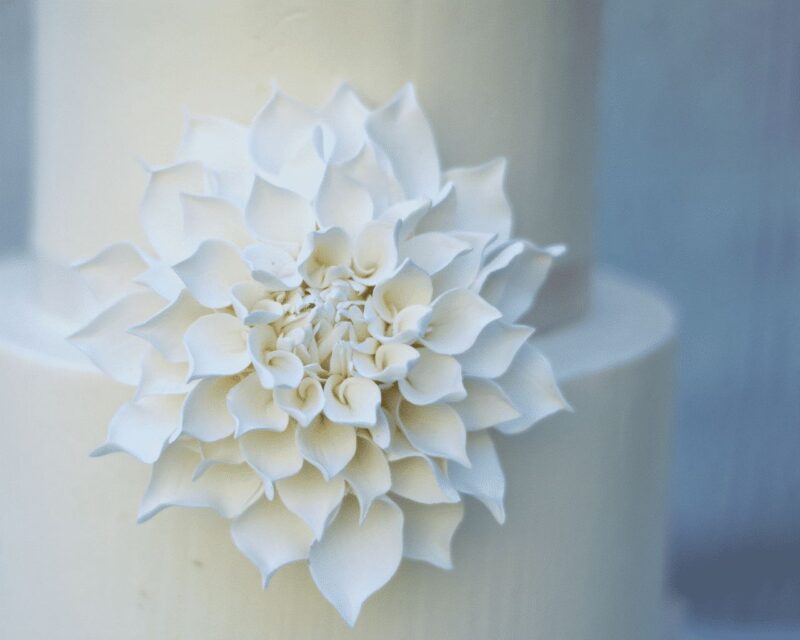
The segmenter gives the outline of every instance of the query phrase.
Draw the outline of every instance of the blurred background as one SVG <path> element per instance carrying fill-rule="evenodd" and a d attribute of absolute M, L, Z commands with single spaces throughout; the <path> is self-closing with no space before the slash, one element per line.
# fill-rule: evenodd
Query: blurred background
<path fill-rule="evenodd" d="M 674 452 L 671 525 L 671 589 L 690 622 L 687 637 L 712 640 L 800 638 L 800 0 L 606 0 L 599 77 L 595 229 L 596 259 L 656 283 L 678 303 L 683 320 Z M 22 250 L 26 243 L 30 158 L 30 14 L 26 0 L 0 0 L 0 251 Z"/>

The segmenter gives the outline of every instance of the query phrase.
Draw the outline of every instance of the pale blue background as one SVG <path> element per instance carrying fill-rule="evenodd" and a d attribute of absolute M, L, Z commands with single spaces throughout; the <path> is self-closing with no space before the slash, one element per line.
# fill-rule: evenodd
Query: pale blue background
<path fill-rule="evenodd" d="M 597 260 L 624 268 L 659 285 L 679 303 L 683 324 L 672 505 L 672 583 L 695 617 L 751 625 L 771 621 L 787 625 L 800 624 L 800 0 L 607 0 L 604 17 L 604 47 L 600 67 L 599 134 L 595 228 Z M 0 0 L 0 246 L 7 250 L 23 247 L 26 230 L 30 89 L 28 85 L 29 21 L 25 1 Z M 705 627 L 696 632 L 699 638 L 740 638 L 728 631 L 715 633 Z"/>

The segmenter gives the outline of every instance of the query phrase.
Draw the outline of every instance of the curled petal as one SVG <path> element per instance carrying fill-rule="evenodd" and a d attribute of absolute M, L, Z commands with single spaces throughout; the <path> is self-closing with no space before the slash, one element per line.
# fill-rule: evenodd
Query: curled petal
<path fill-rule="evenodd" d="M 471 288 L 477 277 L 487 248 L 496 237 L 492 234 L 481 234 L 462 232 L 450 232 L 450 236 L 469 245 L 470 249 L 455 256 L 450 263 L 432 276 L 435 291 L 441 293 L 457 288 Z"/>
<path fill-rule="evenodd" d="M 236 427 L 235 420 L 228 410 L 227 405 L 227 396 L 232 387 L 236 384 L 237 379 L 232 377 L 202 379 L 187 395 L 182 410 L 182 421 L 181 432 L 194 437 L 203 442 L 209 442 L 223 439 L 233 434 Z"/>
<path fill-rule="evenodd" d="M 364 187 L 348 176 L 344 168 L 334 165 L 328 165 L 319 190 L 316 203 L 317 217 L 322 227 L 339 227 L 343 229 L 352 237 L 356 237 L 361 229 L 373 218 L 374 206 L 369 191 Z"/>
<path fill-rule="evenodd" d="M 465 427 L 458 413 L 448 405 L 442 404 L 419 406 L 403 401 L 398 404 L 397 422 L 411 444 L 420 451 L 434 457 L 440 457 L 454 460 L 465 466 L 470 465 L 466 452 L 466 432 Z"/>
<path fill-rule="evenodd" d="M 333 227 L 324 231 L 314 232 L 309 235 L 298 260 L 299 264 L 299 271 L 307 283 L 315 287 L 321 287 L 329 285 L 332 281 L 345 275 L 349 274 L 352 254 L 351 243 L 349 236 L 344 230 L 338 227 Z"/>
<path fill-rule="evenodd" d="M 441 178 L 439 160 L 432 131 L 428 122 L 419 105 L 412 85 L 408 83 L 389 104 L 371 114 L 367 122 L 367 130 L 371 137 L 385 150 L 391 161 L 394 172 L 401 184 L 408 198 L 433 198 L 438 192 Z"/>
<path fill-rule="evenodd" d="M 359 437 L 355 454 L 342 473 L 342 475 L 349 485 L 358 499 L 360 510 L 360 520 L 363 521 L 373 501 L 388 492 L 391 487 L 391 477 L 389 465 L 385 455 L 377 445 L 367 438 Z"/>
<path fill-rule="evenodd" d="M 442 469 L 437 462 L 417 453 L 414 453 L 391 463 L 392 491 L 402 497 L 424 504 L 453 503 L 460 501 L 459 495 Z"/>
<path fill-rule="evenodd" d="M 191 324 L 204 315 L 208 314 L 209 310 L 198 303 L 185 288 L 172 303 L 144 322 L 131 328 L 129 332 L 148 341 L 166 358 L 172 362 L 179 363 L 188 361 L 188 356 L 183 341 L 184 335 Z"/>
<path fill-rule="evenodd" d="M 129 329 L 156 313 L 165 304 L 162 297 L 149 292 L 131 294 L 121 299 L 102 312 L 87 325 L 72 335 L 70 341 L 83 351 L 98 368 L 115 380 L 124 384 L 135 385 L 140 381 L 142 362 L 150 347 L 146 341 L 129 333 Z"/>
<path fill-rule="evenodd" d="M 231 526 L 231 532 L 234 542 L 239 549 L 260 571 L 265 589 L 276 570 L 289 563 L 307 559 L 314 535 L 305 523 L 285 507 L 280 498 L 269 501 L 260 499 L 234 521 Z"/>
<path fill-rule="evenodd" d="M 245 229 L 243 215 L 241 211 L 228 201 L 221 198 L 211 196 L 187 194 L 180 194 L 183 211 L 183 224 L 184 234 L 189 245 L 196 247 L 205 240 L 214 239 L 226 241 L 239 247 L 244 247 L 251 243 L 252 239 Z"/>
<path fill-rule="evenodd" d="M 293 475 L 299 471 L 303 464 L 303 459 L 296 442 L 295 426 L 291 425 L 282 432 L 259 430 L 250 431 L 242 435 L 239 439 L 242 452 L 245 459 L 261 477 L 270 482 L 276 481 Z"/>
<path fill-rule="evenodd" d="M 518 418 L 522 415 L 514 406 L 498 384 L 491 380 L 476 378 L 464 378 L 464 384 L 467 394 L 465 399 L 450 406 L 457 411 L 468 431 L 475 431 L 495 426 Z"/>
<path fill-rule="evenodd" d="M 419 357 L 417 350 L 409 345 L 401 343 L 391 343 L 381 345 L 377 348 L 374 354 L 354 353 L 353 357 L 355 369 L 361 376 L 384 383 L 395 382 L 405 377 Z"/>
<path fill-rule="evenodd" d="M 138 522 L 146 521 L 166 507 L 175 506 L 202 508 L 211 508 L 227 519 L 237 518 L 262 494 L 262 483 L 246 464 L 234 465 L 215 464 L 199 477 L 195 477 L 195 471 L 202 461 L 201 454 L 179 442 L 168 446 L 153 466 L 149 485 L 143 497 L 138 516 Z"/>
<path fill-rule="evenodd" d="M 372 301 L 375 310 L 384 321 L 391 323 L 400 311 L 411 306 L 421 306 L 430 304 L 433 289 L 430 277 L 421 269 L 409 261 L 405 261 L 391 278 L 376 286 L 373 293 Z"/>
<path fill-rule="evenodd" d="M 373 442 L 382 449 L 385 449 L 389 447 L 391 442 L 391 428 L 385 412 L 380 406 L 376 413 L 376 421 L 375 425 L 368 427 Z"/>
<path fill-rule="evenodd" d="M 296 388 L 284 387 L 279 387 L 274 390 L 275 401 L 280 408 L 304 427 L 308 425 L 321 413 L 325 402 L 323 390 L 319 380 L 306 376 Z"/>
<path fill-rule="evenodd" d="M 255 369 L 261 383 L 266 388 L 271 389 L 284 386 L 294 389 L 301 382 L 304 372 L 303 365 L 299 358 L 291 352 L 280 350 L 275 350 L 262 355 L 258 360 L 254 360 Z"/>
<path fill-rule="evenodd" d="M 351 377 L 347 378 L 337 375 L 328 377 L 324 387 L 325 403 L 323 411 L 324 415 L 333 422 L 358 426 L 370 426 L 376 423 L 376 412 L 381 400 L 381 391 L 373 381 L 359 377 Z"/>
<path fill-rule="evenodd" d="M 282 317 L 284 312 L 282 305 L 268 297 L 268 292 L 262 284 L 255 282 L 244 282 L 236 285 L 231 289 L 234 310 L 242 322 L 249 325 L 266 324 Z"/>
<path fill-rule="evenodd" d="M 257 375 L 253 373 L 246 377 L 233 387 L 227 397 L 228 408 L 236 423 L 236 436 L 238 437 L 252 430 L 284 431 L 289 423 L 289 415 L 276 403 L 273 390 L 265 389 L 261 384 Z"/>
<path fill-rule="evenodd" d="M 518 352 L 510 367 L 498 382 L 516 408 L 522 415 L 518 418 L 497 426 L 502 433 L 513 434 L 523 431 L 545 417 L 562 410 L 570 410 L 569 406 L 558 388 L 551 366 L 542 353 L 529 344 L 525 344 Z"/>
<path fill-rule="evenodd" d="M 398 255 L 395 237 L 395 225 L 380 221 L 376 221 L 368 224 L 363 228 L 356 239 L 354 254 L 354 268 L 357 279 L 361 282 L 368 285 L 374 285 L 388 277 L 396 267 Z"/>
<path fill-rule="evenodd" d="M 462 381 L 461 368 L 457 360 L 450 356 L 438 354 L 426 349 L 418 349 L 419 358 L 406 379 L 399 381 L 398 385 L 402 394 L 409 402 L 419 405 L 426 405 L 438 402 L 457 401 L 463 399 L 466 394 Z"/>
<path fill-rule="evenodd" d="M 318 418 L 307 427 L 297 430 L 297 441 L 301 453 L 305 459 L 319 469 L 326 481 L 339 473 L 352 458 L 356 450 L 356 439 L 355 430 L 352 426 L 333 423 L 324 418 Z"/>
<path fill-rule="evenodd" d="M 308 202 L 301 195 L 256 177 L 245 211 L 245 218 L 248 226 L 254 235 L 263 242 L 288 243 L 299 247 L 306 235 L 314 229 L 315 216 Z"/>
<path fill-rule="evenodd" d="M 174 266 L 175 271 L 198 302 L 206 307 L 221 308 L 231 304 L 231 289 L 235 283 L 250 279 L 250 271 L 235 246 L 228 242 L 217 240 L 207 240 L 202 242 L 190 257 Z"/>
<path fill-rule="evenodd" d="M 344 495 L 344 480 L 339 476 L 327 481 L 314 466 L 305 464 L 299 472 L 276 483 L 277 492 L 287 508 L 301 518 L 311 529 L 314 535 L 315 539 L 319 540 L 323 535 L 330 516 L 340 504 Z"/>
<path fill-rule="evenodd" d="M 500 321 L 495 321 L 486 326 L 470 349 L 458 356 L 464 375 L 487 378 L 495 378 L 505 373 L 519 350 L 534 332 L 533 328 L 523 325 L 510 325 Z"/>
<path fill-rule="evenodd" d="M 95 299 L 102 305 L 106 305 L 128 294 L 141 291 L 141 287 L 135 282 L 135 278 L 147 270 L 149 265 L 139 250 L 132 243 L 117 243 L 109 246 L 92 258 L 75 265 L 75 269 L 79 272 Z"/>
<path fill-rule="evenodd" d="M 188 328 L 184 337 L 184 344 L 189 356 L 191 379 L 206 377 L 233 375 L 240 372 L 250 364 L 246 332 L 236 317 L 225 313 L 217 313 L 200 317 Z"/>
<path fill-rule="evenodd" d="M 403 543 L 402 537 L 403 515 L 398 506 L 386 498 L 376 501 L 364 520 L 360 522 L 358 507 L 352 499 L 345 501 L 322 539 L 312 545 L 310 553 L 310 571 L 315 583 L 322 593 L 339 612 L 349 625 L 354 625 L 365 600 L 390 580 L 401 562 Z"/>
<path fill-rule="evenodd" d="M 269 292 L 289 290 L 299 286 L 302 282 L 302 278 L 298 270 L 296 261 L 284 248 L 274 245 L 257 244 L 246 248 L 242 254 L 252 271 L 252 277 L 258 282 L 246 284 L 261 284 L 262 288 Z"/>
<path fill-rule="evenodd" d="M 403 557 L 423 561 L 443 569 L 452 569 L 451 550 L 451 542 L 456 530 L 463 518 L 464 503 L 424 505 L 411 501 L 404 501 L 401 505 L 404 515 L 404 536 Z"/>
<path fill-rule="evenodd" d="M 482 330 L 491 322 L 500 318 L 502 314 L 477 294 L 466 289 L 454 289 L 443 294 L 433 302 L 431 318 L 423 342 L 428 348 L 435 352 L 450 355 L 462 353 L 471 347 Z"/>
<path fill-rule="evenodd" d="M 168 439 L 180 426 L 179 418 L 182 396 L 158 395 L 145 397 L 124 404 L 116 413 L 110 423 L 107 441 L 92 453 L 93 457 L 115 452 L 125 452 L 148 464 L 157 461 Z"/>
<path fill-rule="evenodd" d="M 448 469 L 449 476 L 453 485 L 459 492 L 472 495 L 485 504 L 497 521 L 502 524 L 505 519 L 503 502 L 505 487 L 505 478 L 495 448 L 488 431 L 481 431 L 468 434 L 467 453 L 472 464 L 470 468 L 464 467 L 456 463 L 452 464 Z"/>

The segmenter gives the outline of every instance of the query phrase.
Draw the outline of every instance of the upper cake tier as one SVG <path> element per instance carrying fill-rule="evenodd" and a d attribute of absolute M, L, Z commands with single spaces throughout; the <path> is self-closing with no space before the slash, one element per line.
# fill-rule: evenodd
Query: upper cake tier
<path fill-rule="evenodd" d="M 155 164 L 172 162 L 186 112 L 217 115 L 248 123 L 268 98 L 274 81 L 288 94 L 312 104 L 322 104 L 342 81 L 348 81 L 372 107 L 387 100 L 407 82 L 412 81 L 436 132 L 443 167 L 477 164 L 501 155 L 508 159 L 506 187 L 518 221 L 516 233 L 540 244 L 565 243 L 570 249 L 554 270 L 533 321 L 542 327 L 576 316 L 585 308 L 590 257 L 594 87 L 599 3 L 576 0 L 434 0 L 313 0 L 292 2 L 275 0 L 137 0 L 39 0 L 36 13 L 36 74 L 35 249 L 49 257 L 67 261 L 90 256 L 110 242 L 126 239 L 143 240 L 136 210 L 147 178 L 136 158 Z"/>

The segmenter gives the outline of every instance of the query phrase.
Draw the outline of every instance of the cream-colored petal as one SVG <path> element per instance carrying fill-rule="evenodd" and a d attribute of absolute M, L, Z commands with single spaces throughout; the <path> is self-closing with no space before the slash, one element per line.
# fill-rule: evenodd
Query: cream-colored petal
<path fill-rule="evenodd" d="M 342 473 L 358 500 L 360 509 L 360 520 L 363 521 L 373 501 L 388 492 L 391 488 L 391 476 L 389 464 L 383 451 L 369 438 L 359 437 L 355 454 Z"/>
<path fill-rule="evenodd" d="M 495 448 L 488 431 L 469 433 L 467 445 L 467 453 L 472 464 L 469 469 L 456 463 L 451 464 L 448 469 L 448 474 L 453 486 L 460 492 L 472 495 L 485 504 L 497 521 L 502 524 L 506 518 L 503 503 L 505 488 L 505 478 Z"/>
<path fill-rule="evenodd" d="M 425 405 L 441 402 L 457 401 L 463 399 L 466 394 L 463 385 L 460 365 L 456 359 L 450 356 L 438 354 L 426 349 L 420 348 L 418 352 L 420 356 L 405 380 L 399 380 L 398 386 L 402 394 L 409 402 L 419 405 Z"/>
<path fill-rule="evenodd" d="M 238 380 L 234 377 L 223 377 L 219 378 L 204 378 L 187 394 L 182 410 L 182 421 L 181 432 L 204 442 L 209 442 L 223 439 L 233 434 L 236 427 L 236 423 L 227 406 L 227 395 Z"/>
<path fill-rule="evenodd" d="M 322 538 L 330 516 L 339 506 L 344 496 L 345 481 L 339 476 L 327 481 L 316 468 L 309 464 L 305 464 L 299 472 L 276 483 L 277 492 L 287 508 L 303 520 L 311 529 L 316 540 Z"/>
<path fill-rule="evenodd" d="M 319 469 L 325 479 L 330 479 L 341 471 L 354 456 L 356 449 L 356 435 L 355 428 L 349 425 L 334 423 L 323 417 L 319 417 L 305 428 L 297 429 L 297 441 L 299 450 L 305 459 Z"/>
<path fill-rule="evenodd" d="M 281 432 L 275 432 L 263 430 L 253 430 L 242 435 L 239 440 L 243 455 L 245 459 L 261 477 L 273 482 L 296 474 L 303 465 L 303 459 L 297 445 L 294 424 Z"/>
<path fill-rule="evenodd" d="M 402 400 L 398 405 L 397 418 L 397 423 L 413 446 L 420 451 L 430 456 L 445 458 L 456 461 L 469 467 L 469 461 L 466 454 L 466 432 L 465 427 L 458 413 L 451 406 L 444 404 L 435 404 L 423 406 L 418 406 Z"/>
<path fill-rule="evenodd" d="M 466 289 L 454 289 L 443 294 L 432 303 L 432 313 L 428 327 L 422 342 L 431 350 L 440 353 L 451 355 L 462 353 L 472 346 L 483 329 L 491 322 L 498 319 L 502 316 L 501 312 L 484 300 L 477 294 Z"/>
<path fill-rule="evenodd" d="M 247 346 L 247 337 L 245 329 L 236 317 L 225 313 L 217 313 L 200 317 L 188 328 L 184 337 L 184 343 L 189 356 L 191 379 L 212 376 L 224 376 L 237 374 L 250 364 L 250 356 Z"/>
<path fill-rule="evenodd" d="M 426 562 L 443 569 L 452 569 L 451 550 L 451 542 L 456 530 L 463 519 L 464 507 L 463 503 L 425 505 L 405 500 L 399 503 L 404 515 L 404 536 L 403 557 Z"/>
<path fill-rule="evenodd" d="M 324 386 L 325 404 L 323 410 L 324 415 L 333 422 L 358 426 L 373 426 L 376 421 L 376 412 L 381 400 L 381 393 L 379 387 L 372 381 L 365 378 L 357 377 L 344 378 L 341 376 L 335 375 L 328 378 Z"/>
<path fill-rule="evenodd" d="M 413 454 L 395 461 L 391 462 L 392 491 L 402 497 L 424 504 L 453 503 L 458 502 L 460 498 L 447 476 L 437 462 L 419 454 Z"/>
<path fill-rule="evenodd" d="M 391 323 L 400 311 L 413 305 L 428 305 L 431 300 L 433 288 L 430 278 L 424 271 L 409 261 L 405 261 L 396 272 L 388 279 L 375 287 L 372 298 L 372 303 L 376 312 L 385 321 Z"/>
<path fill-rule="evenodd" d="M 282 410 L 293 418 L 303 427 L 309 425 L 321 412 L 325 402 L 323 389 L 319 381 L 314 378 L 306 376 L 296 388 L 284 387 L 279 387 L 274 390 L 275 401 Z"/>
<path fill-rule="evenodd" d="M 464 385 L 468 396 L 462 401 L 450 405 L 459 415 L 468 431 L 475 431 L 495 426 L 521 417 L 520 413 L 515 407 L 498 384 L 491 380 L 476 378 L 464 378 Z"/>
<path fill-rule="evenodd" d="M 251 373 L 232 388 L 227 398 L 228 409 L 236 422 L 236 436 L 238 437 L 252 430 L 284 431 L 289 423 L 289 415 L 275 402 L 274 390 L 266 389 L 262 386 L 256 374 Z"/>
<path fill-rule="evenodd" d="M 519 350 L 534 332 L 533 328 L 523 325 L 510 325 L 501 321 L 496 321 L 487 325 L 479 335 L 472 346 L 466 352 L 459 354 L 458 359 L 461 364 L 464 375 L 487 378 L 495 378 L 505 373 Z"/>

